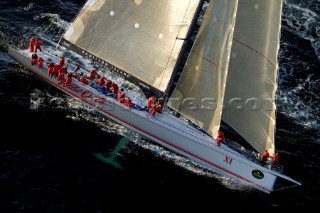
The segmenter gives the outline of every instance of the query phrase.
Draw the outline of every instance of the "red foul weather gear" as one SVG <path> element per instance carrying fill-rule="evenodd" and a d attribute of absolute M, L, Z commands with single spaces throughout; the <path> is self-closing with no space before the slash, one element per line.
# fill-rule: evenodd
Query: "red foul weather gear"
<path fill-rule="evenodd" d="M 103 86 L 105 83 L 105 78 L 104 77 L 100 77 L 98 80 L 97 84 L 100 86 Z"/>
<path fill-rule="evenodd" d="M 112 81 L 108 79 L 107 78 L 106 85 L 106 92 L 109 92 L 112 85 Z"/>
<path fill-rule="evenodd" d="M 125 98 L 125 93 L 124 92 L 120 92 L 119 96 L 118 96 L 117 100 L 119 103 L 123 103 Z"/>
<path fill-rule="evenodd" d="M 152 105 L 155 99 L 154 96 L 152 96 L 148 99 L 147 104 L 147 108 L 150 109 L 152 108 Z"/>
<path fill-rule="evenodd" d="M 63 58 L 60 58 L 60 59 L 58 63 L 61 68 L 64 66 L 65 62 Z"/>
<path fill-rule="evenodd" d="M 41 69 L 43 65 L 44 61 L 44 60 L 41 56 L 38 60 L 38 68 Z"/>
<path fill-rule="evenodd" d="M 155 117 L 157 111 L 160 110 L 160 106 L 158 102 L 156 102 L 152 107 L 152 116 Z"/>
<path fill-rule="evenodd" d="M 125 99 L 124 106 L 131 108 L 132 102 L 130 98 L 129 97 Z"/>
<path fill-rule="evenodd" d="M 263 153 L 262 160 L 264 162 L 266 162 L 268 160 L 269 156 L 269 154 L 267 150 Z"/>
<path fill-rule="evenodd" d="M 30 52 L 33 52 L 34 51 L 35 39 L 36 38 L 32 37 L 29 42 L 29 48 Z"/>
<path fill-rule="evenodd" d="M 97 72 L 95 70 L 91 70 L 90 72 L 89 79 L 92 80 L 96 78 Z"/>
<path fill-rule="evenodd" d="M 30 59 L 31 64 L 32 66 L 37 63 L 38 57 L 36 54 L 32 54 L 31 58 Z"/>
<path fill-rule="evenodd" d="M 80 80 L 80 82 L 86 85 L 88 85 L 88 81 L 83 77 L 81 77 Z"/>
<path fill-rule="evenodd" d="M 116 96 L 117 95 L 119 90 L 119 88 L 117 84 L 113 83 L 112 82 L 113 92 Z"/>
<path fill-rule="evenodd" d="M 72 80 L 72 74 L 70 73 L 68 73 L 66 79 L 65 84 L 67 85 L 71 84 Z"/>
<path fill-rule="evenodd" d="M 38 49 L 41 53 L 41 44 L 37 39 L 35 42 L 35 51 L 36 53 Z"/>

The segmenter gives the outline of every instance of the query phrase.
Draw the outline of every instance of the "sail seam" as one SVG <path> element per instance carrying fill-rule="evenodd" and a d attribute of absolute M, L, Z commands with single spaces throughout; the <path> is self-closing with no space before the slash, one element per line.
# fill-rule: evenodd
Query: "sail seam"
<path fill-rule="evenodd" d="M 225 70 L 225 67 L 221 67 L 218 63 L 217 65 L 214 61 L 211 61 L 211 60 L 204 57 L 197 52 L 193 50 L 192 51 L 192 52 L 200 57 L 204 60 L 210 63 L 215 65 L 215 66 L 219 68 L 220 66 L 220 69 Z"/>
<path fill-rule="evenodd" d="M 277 67 L 277 65 L 275 64 L 268 58 L 260 52 L 251 47 L 244 43 L 236 39 L 232 39 L 235 41 L 244 46 L 253 51 L 264 58 L 265 59 L 276 69 Z"/>

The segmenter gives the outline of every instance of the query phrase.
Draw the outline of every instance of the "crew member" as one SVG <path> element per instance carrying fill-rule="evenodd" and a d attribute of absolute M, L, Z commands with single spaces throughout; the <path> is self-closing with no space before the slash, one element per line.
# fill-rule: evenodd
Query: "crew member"
<path fill-rule="evenodd" d="M 31 57 L 30 61 L 32 66 L 37 63 L 38 58 L 37 54 L 33 53 L 31 56 Z"/>
<path fill-rule="evenodd" d="M 89 79 L 92 80 L 94 80 L 96 78 L 97 72 L 95 70 L 91 70 L 89 75 Z"/>
<path fill-rule="evenodd" d="M 86 85 L 88 85 L 88 80 L 87 82 L 86 78 L 83 77 L 83 75 L 81 78 L 80 76 L 80 82 Z"/>
<path fill-rule="evenodd" d="M 117 84 L 113 82 L 112 83 L 112 84 L 114 96 L 115 98 L 118 94 L 118 92 L 119 88 Z"/>
<path fill-rule="evenodd" d="M 103 86 L 105 83 L 105 77 L 101 76 L 98 80 L 97 84 L 100 86 Z"/>
<path fill-rule="evenodd" d="M 130 97 L 129 97 L 125 99 L 124 106 L 129 107 L 131 110 L 132 101 Z"/>
<path fill-rule="evenodd" d="M 146 109 L 148 112 L 149 114 L 151 112 L 152 106 L 155 100 L 155 98 L 156 97 L 152 96 L 147 100 L 147 108 Z"/>
<path fill-rule="evenodd" d="M 58 75 L 60 68 L 59 64 L 55 64 L 53 69 L 52 76 L 51 77 L 55 75 L 55 77 Z"/>
<path fill-rule="evenodd" d="M 43 65 L 44 61 L 45 60 L 41 57 L 40 56 L 37 62 L 38 64 L 38 68 L 41 69 Z"/>
<path fill-rule="evenodd" d="M 41 44 L 37 38 L 35 41 L 35 52 L 36 54 L 38 49 L 41 53 Z"/>
<path fill-rule="evenodd" d="M 265 150 L 262 157 L 261 162 L 261 163 L 266 164 L 266 162 L 267 162 L 269 157 L 269 153 L 268 150 Z"/>
<path fill-rule="evenodd" d="M 72 80 L 72 73 L 68 73 L 66 78 L 65 85 L 67 85 L 71 84 Z"/>
<path fill-rule="evenodd" d="M 61 68 L 64 66 L 65 62 L 63 57 L 61 57 L 58 63 Z"/>
<path fill-rule="evenodd" d="M 124 103 L 125 98 L 125 94 L 123 89 L 121 89 L 121 90 L 118 97 L 117 96 L 117 101 L 120 103 Z"/>
<path fill-rule="evenodd" d="M 218 135 L 216 141 L 217 139 L 217 145 L 220 146 L 222 140 L 223 141 L 225 138 L 224 133 L 220 131 L 218 131 Z"/>
<path fill-rule="evenodd" d="M 67 68 L 63 67 L 59 69 L 58 72 L 58 76 L 57 80 L 61 82 L 63 82 L 65 74 L 67 74 Z"/>
<path fill-rule="evenodd" d="M 272 157 L 272 169 L 278 165 L 279 157 L 278 153 L 274 153 L 276 154 Z"/>
<path fill-rule="evenodd" d="M 51 61 L 50 64 L 49 62 L 47 66 L 48 70 L 48 75 L 51 79 L 53 73 L 54 65 L 53 61 L 52 63 Z"/>
<path fill-rule="evenodd" d="M 108 92 L 109 94 L 110 90 L 110 89 L 112 85 L 112 81 L 109 79 L 106 80 L 106 86 L 105 84 L 106 88 L 106 92 Z"/>
<path fill-rule="evenodd" d="M 29 42 L 29 48 L 30 52 L 33 52 L 34 51 L 35 39 L 36 38 L 32 37 Z"/>
<path fill-rule="evenodd" d="M 161 108 L 161 104 L 160 106 L 158 100 L 156 103 L 152 105 L 152 116 L 155 117 L 157 110 L 158 112 Z"/>

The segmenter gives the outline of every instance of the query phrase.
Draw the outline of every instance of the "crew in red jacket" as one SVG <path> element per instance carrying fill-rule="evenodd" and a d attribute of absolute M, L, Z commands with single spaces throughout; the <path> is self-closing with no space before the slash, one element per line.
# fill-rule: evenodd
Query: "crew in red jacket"
<path fill-rule="evenodd" d="M 263 154 L 261 161 L 261 163 L 266 164 L 266 162 L 267 162 L 269 157 L 269 153 L 267 149 Z"/>
<path fill-rule="evenodd" d="M 38 64 L 38 68 L 41 69 L 43 65 L 44 61 L 45 60 L 41 57 L 40 56 L 37 62 Z"/>
<path fill-rule="evenodd" d="M 32 66 L 36 64 L 37 64 L 38 57 L 37 54 L 33 53 L 31 56 L 30 61 Z"/>
<path fill-rule="evenodd" d="M 66 78 L 65 85 L 67 85 L 71 84 L 72 80 L 72 73 L 68 73 Z"/>
<path fill-rule="evenodd" d="M 157 111 L 158 112 L 161 108 L 161 104 L 160 106 L 158 100 L 156 103 L 152 105 L 152 116 L 155 117 Z"/>
<path fill-rule="evenodd" d="M 98 80 L 97 84 L 100 86 L 103 86 L 105 83 L 105 77 L 101 76 Z"/>
<path fill-rule="evenodd" d="M 278 153 L 274 153 L 276 154 L 272 157 L 272 169 L 277 166 L 275 165 L 278 165 L 279 157 Z"/>
<path fill-rule="evenodd" d="M 29 42 L 29 48 L 30 52 L 33 52 L 34 51 L 35 39 L 36 38 L 32 37 Z"/>
<path fill-rule="evenodd" d="M 124 106 L 129 107 L 131 110 L 132 103 L 131 99 L 129 98 L 131 97 L 129 97 L 125 99 Z"/>
<path fill-rule="evenodd" d="M 54 65 L 53 61 L 52 63 L 51 61 L 50 64 L 49 62 L 47 66 L 48 70 L 48 75 L 51 79 L 53 73 Z"/>
<path fill-rule="evenodd" d="M 106 88 L 106 92 L 110 92 L 110 89 L 112 85 L 112 81 L 109 79 L 106 80 L 106 86 L 105 84 Z"/>
<path fill-rule="evenodd" d="M 92 80 L 94 80 L 96 78 L 97 72 L 95 70 L 91 70 L 89 75 L 89 79 Z"/>
<path fill-rule="evenodd" d="M 58 72 L 58 79 L 57 80 L 61 82 L 63 82 L 65 74 L 67 74 L 67 69 L 63 67 L 59 69 Z"/>
<path fill-rule="evenodd" d="M 86 85 L 88 85 L 88 80 L 87 82 L 86 78 L 82 77 L 80 77 L 80 82 Z"/>
<path fill-rule="evenodd" d="M 147 109 L 151 110 L 149 109 L 151 109 L 154 102 L 155 98 L 156 97 L 152 96 L 148 99 L 147 104 Z"/>
<path fill-rule="evenodd" d="M 52 76 L 57 77 L 58 73 L 59 73 L 60 67 L 58 64 L 55 64 L 54 66 L 51 77 L 52 77 Z"/>
<path fill-rule="evenodd" d="M 38 49 L 41 53 L 41 44 L 37 38 L 35 41 L 35 52 L 36 54 Z"/>
<path fill-rule="evenodd" d="M 118 92 L 119 88 L 117 84 L 113 82 L 112 84 L 113 90 L 114 95 L 117 96 L 118 94 Z"/>
<path fill-rule="evenodd" d="M 120 103 L 124 103 L 125 99 L 125 94 L 122 88 L 117 98 L 117 101 Z"/>
<path fill-rule="evenodd" d="M 218 130 L 218 135 L 216 141 L 217 139 L 217 145 L 220 146 L 222 140 L 223 141 L 225 139 L 224 134 L 223 132 L 219 131 Z"/>
<path fill-rule="evenodd" d="M 61 57 L 58 63 L 61 68 L 64 66 L 65 62 L 63 57 Z"/>

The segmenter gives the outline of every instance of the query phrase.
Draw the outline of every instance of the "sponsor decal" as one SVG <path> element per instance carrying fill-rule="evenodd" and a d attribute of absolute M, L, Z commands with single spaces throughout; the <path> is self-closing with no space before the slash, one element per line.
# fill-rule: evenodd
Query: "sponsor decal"
<path fill-rule="evenodd" d="M 264 175 L 261 171 L 257 170 L 253 170 L 252 173 L 253 177 L 257 178 L 258 179 L 263 179 L 264 177 Z"/>

